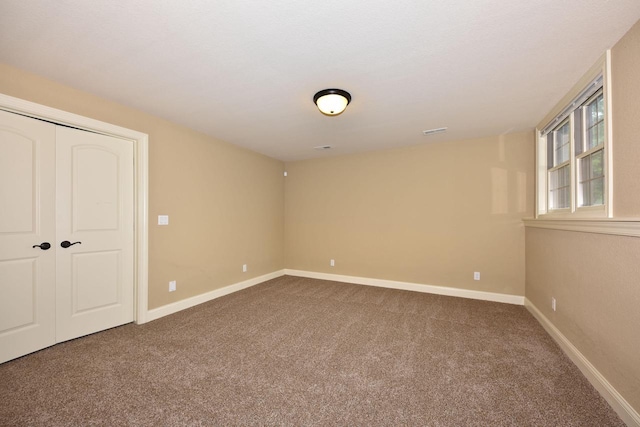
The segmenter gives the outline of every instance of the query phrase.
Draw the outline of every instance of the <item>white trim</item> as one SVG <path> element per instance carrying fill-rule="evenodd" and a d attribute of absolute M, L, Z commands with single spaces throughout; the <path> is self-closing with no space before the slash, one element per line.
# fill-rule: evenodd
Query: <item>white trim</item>
<path fill-rule="evenodd" d="M 185 299 L 169 304 L 147 311 L 146 321 L 150 321 L 155 320 L 165 316 L 170 315 L 195 306 L 227 295 L 285 275 L 285 270 L 281 270 L 270 273 L 220 288 L 209 292 Z"/>
<path fill-rule="evenodd" d="M 598 220 L 568 219 L 523 219 L 525 227 L 550 229 L 579 232 L 635 237 L 640 237 L 640 220 L 636 219 L 602 219 Z"/>
<path fill-rule="evenodd" d="M 606 202 L 606 214 L 608 218 L 614 217 L 613 206 L 613 195 L 614 189 L 613 180 L 614 176 L 612 172 L 613 168 L 613 148 L 614 144 L 612 127 L 613 119 L 612 83 L 611 60 L 611 50 L 609 49 L 605 52 L 604 75 L 603 90 L 605 113 L 605 131 L 606 145 L 604 154 L 605 156 L 604 161 L 605 171 L 604 169 L 606 184 L 605 192 Z"/>
<path fill-rule="evenodd" d="M 287 269 L 283 270 L 287 275 L 349 283 L 395 289 L 442 295 L 489 301 L 520 305 L 524 305 L 524 296 L 488 292 L 431 285 L 378 279 L 315 272 Z"/>
<path fill-rule="evenodd" d="M 544 328 L 573 362 L 581 371 L 589 381 L 610 405 L 625 423 L 629 426 L 640 427 L 640 415 L 592 364 L 570 341 L 560 330 L 555 327 L 552 323 L 530 300 L 525 298 L 525 306 Z"/>
<path fill-rule="evenodd" d="M 136 212 L 135 225 L 135 276 L 134 289 L 135 295 L 134 320 L 138 323 L 146 322 L 148 294 L 148 135 L 143 133 L 82 116 L 49 107 L 6 95 L 0 93 L 0 109 L 81 129 L 130 140 L 134 143 L 135 169 L 135 208 Z"/>
<path fill-rule="evenodd" d="M 546 135 L 543 142 L 542 139 L 541 133 L 537 127 L 535 131 L 536 136 L 535 157 L 536 172 L 535 181 L 535 193 L 536 197 L 535 216 L 537 218 L 548 211 L 547 201 L 548 195 L 548 184 L 549 182 L 547 168 L 547 152 Z"/>
<path fill-rule="evenodd" d="M 137 213 L 136 224 L 136 255 L 137 259 L 136 266 L 137 285 L 135 287 L 135 323 L 140 324 L 147 322 L 148 302 L 148 277 L 149 273 L 148 246 L 149 215 L 148 210 L 148 201 L 149 185 L 148 174 L 149 170 L 148 153 L 148 136 L 145 136 L 136 146 L 136 153 L 137 159 L 135 164 L 136 172 L 136 209 Z"/>

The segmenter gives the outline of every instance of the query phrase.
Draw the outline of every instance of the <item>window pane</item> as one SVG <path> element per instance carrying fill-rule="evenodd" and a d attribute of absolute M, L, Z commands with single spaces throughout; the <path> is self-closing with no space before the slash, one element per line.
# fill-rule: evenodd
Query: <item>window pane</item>
<path fill-rule="evenodd" d="M 602 93 L 596 97 L 596 98 L 586 105 L 586 117 L 587 149 L 590 149 L 604 143 L 604 99 Z"/>
<path fill-rule="evenodd" d="M 592 181 L 587 181 L 580 183 L 580 185 L 579 206 L 590 206 L 592 205 L 591 200 L 591 185 Z"/>
<path fill-rule="evenodd" d="M 603 149 L 593 153 L 589 156 L 591 161 L 589 162 L 591 173 L 590 175 L 585 175 L 585 177 L 594 178 L 602 177 L 604 175 L 603 160 Z"/>
<path fill-rule="evenodd" d="M 592 126 L 598 122 L 597 102 L 593 102 L 589 104 L 588 105 L 588 113 L 589 111 L 588 118 L 588 126 Z"/>
<path fill-rule="evenodd" d="M 597 145 L 597 125 L 595 129 L 592 127 L 587 129 L 587 142 L 588 148 L 592 148 L 595 145 Z"/>
<path fill-rule="evenodd" d="M 571 195 L 570 190 L 570 174 L 569 165 L 567 165 L 554 171 L 550 172 L 549 176 L 550 188 L 550 209 L 561 209 L 570 207 L 570 199 Z"/>
<path fill-rule="evenodd" d="M 601 149 L 579 160 L 580 164 L 579 188 L 578 201 L 579 206 L 591 206 L 604 204 L 604 169 L 603 165 L 604 155 L 604 150 Z"/>
<path fill-rule="evenodd" d="M 569 151 L 570 131 L 570 127 L 569 122 L 565 122 L 561 127 L 556 130 L 554 138 L 554 160 L 553 165 L 555 166 L 559 165 L 563 163 L 569 159 Z"/>
<path fill-rule="evenodd" d="M 590 190 L 591 192 L 590 196 L 591 200 L 591 205 L 600 205 L 604 204 L 604 177 L 591 181 L 591 186 Z"/>
<path fill-rule="evenodd" d="M 603 143 L 604 141 L 604 121 L 602 121 L 598 124 L 597 129 L 597 138 L 598 144 L 594 144 L 588 148 L 592 148 L 595 147 L 595 146 Z"/>
<path fill-rule="evenodd" d="M 591 163 L 592 162 L 588 161 L 588 157 L 584 158 L 579 162 L 580 166 L 580 173 L 579 182 L 583 182 L 591 178 Z"/>
<path fill-rule="evenodd" d="M 598 113 L 598 121 L 603 121 L 604 119 L 604 99 L 602 94 L 597 98 L 597 102 L 598 106 L 597 105 Z"/>
<path fill-rule="evenodd" d="M 561 189 L 561 196 L 562 194 L 561 204 L 560 208 L 566 208 L 570 207 L 570 196 L 569 187 L 565 187 Z"/>
<path fill-rule="evenodd" d="M 573 112 L 574 124 L 574 152 L 576 156 L 584 152 L 583 131 L 583 108 L 579 108 Z"/>

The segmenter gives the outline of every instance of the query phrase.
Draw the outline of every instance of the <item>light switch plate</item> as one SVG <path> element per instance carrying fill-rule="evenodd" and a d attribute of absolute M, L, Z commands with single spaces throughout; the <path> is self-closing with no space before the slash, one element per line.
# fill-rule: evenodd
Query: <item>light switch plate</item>
<path fill-rule="evenodd" d="M 158 225 L 169 225 L 169 216 L 167 215 L 158 215 Z"/>

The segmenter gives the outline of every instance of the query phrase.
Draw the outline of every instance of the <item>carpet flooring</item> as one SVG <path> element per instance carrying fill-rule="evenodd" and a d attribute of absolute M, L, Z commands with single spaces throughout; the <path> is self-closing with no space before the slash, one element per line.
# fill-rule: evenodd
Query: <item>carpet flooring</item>
<path fill-rule="evenodd" d="M 207 426 L 211 425 L 366 426 L 624 426 L 621 420 L 524 307 L 505 304 L 285 276 L 140 326 L 130 324 L 70 341 L 0 365 L 0 426 Z"/>

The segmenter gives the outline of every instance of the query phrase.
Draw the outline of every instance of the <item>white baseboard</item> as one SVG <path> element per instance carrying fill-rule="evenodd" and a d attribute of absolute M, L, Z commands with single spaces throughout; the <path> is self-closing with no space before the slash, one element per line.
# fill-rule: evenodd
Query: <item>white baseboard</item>
<path fill-rule="evenodd" d="M 630 427 L 640 427 L 640 415 L 624 398 L 591 363 L 569 340 L 564 334 L 554 326 L 530 300 L 525 299 L 525 306 L 540 323 L 553 339 L 558 343 L 561 348 L 581 371 L 589 381 L 611 406 L 625 423 Z"/>
<path fill-rule="evenodd" d="M 180 311 L 229 294 L 264 282 L 285 275 L 297 276 L 365 285 L 435 294 L 467 298 L 490 301 L 522 305 L 524 304 L 524 297 L 520 296 L 437 286 L 395 281 L 322 273 L 288 269 L 284 269 L 221 288 L 147 311 L 145 318 L 145 323 Z"/>
<path fill-rule="evenodd" d="M 373 286 L 435 294 L 489 301 L 520 305 L 524 305 L 524 296 L 505 294 L 446 287 L 423 284 L 369 278 L 304 271 L 299 270 L 285 269 L 284 271 L 286 275 L 319 279 Z"/>
<path fill-rule="evenodd" d="M 285 270 L 281 270 L 250 279 L 208 292 L 147 311 L 145 321 L 151 321 L 209 301 L 250 287 L 281 276 L 285 275 Z"/>

